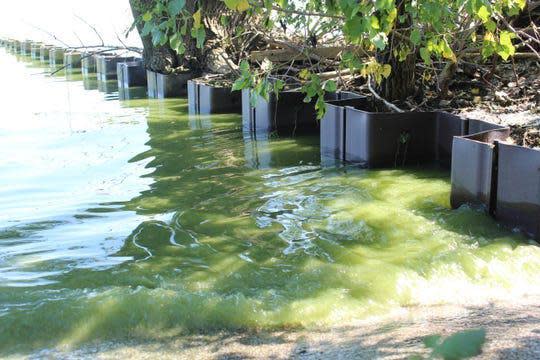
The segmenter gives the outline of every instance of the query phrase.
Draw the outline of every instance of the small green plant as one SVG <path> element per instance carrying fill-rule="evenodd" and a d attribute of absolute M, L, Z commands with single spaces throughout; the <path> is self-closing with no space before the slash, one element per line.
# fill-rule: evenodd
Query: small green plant
<path fill-rule="evenodd" d="M 201 21 L 201 13 L 200 9 L 192 14 L 186 9 L 186 0 L 157 0 L 151 8 L 145 10 L 139 21 L 144 24 L 141 35 L 146 36 L 151 34 L 152 42 L 155 46 L 162 46 L 168 43 L 175 52 L 180 55 L 184 54 L 186 50 L 182 37 L 189 33 L 196 41 L 197 47 L 202 48 L 205 40 L 206 33 L 203 25 Z"/>
<path fill-rule="evenodd" d="M 186 40 L 195 40 L 195 47 L 201 50 L 218 44 L 232 53 L 231 60 L 236 64 L 245 61 L 252 50 L 247 44 L 256 44 L 255 40 L 273 46 L 277 45 L 298 52 L 295 57 L 307 59 L 298 67 L 292 65 L 292 60 L 281 64 L 276 60 L 274 65 L 265 62 L 240 65 L 240 77 L 235 84 L 236 90 L 250 88 L 253 94 L 266 98 L 284 88 L 283 79 L 300 87 L 305 94 L 305 101 L 310 102 L 314 99 L 318 117 L 322 117 L 325 111 L 324 94 L 335 89 L 336 82 L 320 79 L 330 69 L 340 69 L 336 73 L 346 71 L 353 76 L 360 76 L 375 83 L 379 89 L 404 89 L 385 96 L 392 100 L 405 100 L 414 90 L 414 72 L 421 68 L 423 78 L 440 79 L 438 86 L 443 92 L 458 64 L 473 55 L 484 60 L 497 57 L 507 60 L 516 53 L 516 46 L 530 48 L 536 53 L 529 37 L 515 30 L 510 21 L 526 7 L 527 0 L 415 0 L 377 0 L 369 1 L 347 0 L 308 0 L 302 1 L 280 0 L 154 0 L 147 5 L 141 5 L 136 23 L 143 25 L 142 36 L 151 36 L 154 46 L 170 46 L 180 58 L 189 59 L 192 46 L 186 46 Z M 315 51 L 329 45 L 342 48 L 336 58 L 322 56 Z M 219 14 L 213 14 L 211 4 L 222 6 Z M 219 24 L 222 28 L 215 32 L 211 29 Z M 233 38 L 236 45 L 230 46 Z M 235 16 L 242 20 L 234 21 Z M 218 33 L 226 34 L 214 37 Z"/>
<path fill-rule="evenodd" d="M 427 357 L 427 359 L 460 360 L 480 355 L 486 339 L 486 333 L 484 329 L 470 329 L 453 334 L 444 339 L 443 339 L 441 335 L 433 335 L 423 338 L 424 345 L 432 350 L 431 354 Z M 409 359 L 416 360 L 426 359 L 426 358 L 417 354 Z"/>
<path fill-rule="evenodd" d="M 235 81 L 232 87 L 232 91 L 238 91 L 244 89 L 250 89 L 250 102 L 252 107 L 256 106 L 259 96 L 268 101 L 271 93 L 274 93 L 277 99 L 279 92 L 284 89 L 285 83 L 279 79 L 270 79 L 268 74 L 271 70 L 271 63 L 269 63 L 258 72 L 251 70 L 248 61 L 242 60 L 239 67 L 240 74 L 239 78 Z"/>
<path fill-rule="evenodd" d="M 303 102 L 307 103 L 311 102 L 314 97 L 316 100 L 315 105 L 315 109 L 317 112 L 317 118 L 321 119 L 326 111 L 326 105 L 324 101 L 324 97 L 326 92 L 336 92 L 337 88 L 336 82 L 332 80 L 322 81 L 318 74 L 309 72 L 306 68 L 300 72 L 300 78 L 306 81 L 302 87 L 302 90 L 306 95 Z"/>

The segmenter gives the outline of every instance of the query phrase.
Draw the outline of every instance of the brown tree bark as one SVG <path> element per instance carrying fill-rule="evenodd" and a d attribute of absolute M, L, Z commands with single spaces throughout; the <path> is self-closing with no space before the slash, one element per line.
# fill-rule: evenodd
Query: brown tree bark
<path fill-rule="evenodd" d="M 398 36 L 393 32 L 391 40 L 392 47 L 381 56 L 384 63 L 392 65 L 392 71 L 389 77 L 382 82 L 379 91 L 384 98 L 390 101 L 404 101 L 407 97 L 415 95 L 415 68 L 417 57 L 416 52 L 411 52 L 402 62 L 393 55 L 393 49 L 401 41 L 408 41 L 405 36 Z M 406 21 L 402 22 L 398 22 L 396 31 L 403 29 L 406 34 L 411 25 L 410 18 Z M 404 9 L 406 3 L 410 3 L 410 0 L 406 0 L 401 2 L 398 8 L 398 16 L 407 15 Z"/>
<path fill-rule="evenodd" d="M 154 46 L 150 35 L 142 36 L 143 22 L 137 22 L 137 29 L 142 41 L 144 49 L 143 55 L 147 68 L 160 73 L 169 73 L 180 67 L 186 68 L 200 72 L 206 71 L 222 73 L 229 72 L 236 62 L 224 44 L 224 40 L 232 38 L 231 34 L 234 25 L 245 19 L 245 14 L 231 12 L 221 0 L 186 0 L 185 9 L 192 14 L 201 8 L 202 18 L 206 32 L 206 41 L 203 49 L 197 48 L 196 41 L 189 33 L 183 36 L 183 42 L 187 50 L 182 56 L 178 56 L 168 43 L 162 46 Z M 134 19 L 136 19 L 155 6 L 157 0 L 129 0 Z M 229 15 L 231 26 L 227 29 L 221 25 L 220 17 L 225 14 Z"/>
<path fill-rule="evenodd" d="M 142 33 L 143 24 L 138 21 L 136 27 L 141 39 L 143 46 L 143 58 L 147 68 L 153 71 L 164 73 L 170 72 L 172 68 L 177 68 L 180 64 L 175 53 L 168 44 L 161 46 L 154 46 L 150 35 L 143 36 Z M 153 7 L 155 3 L 155 0 L 129 0 L 130 5 L 134 19 L 141 18 L 142 14 Z"/>
<path fill-rule="evenodd" d="M 393 56 L 390 56 L 386 62 L 392 66 L 392 71 L 389 77 L 382 82 L 381 86 L 381 96 L 390 101 L 396 101 L 394 100 L 402 101 L 406 99 L 407 97 L 415 95 L 415 76 L 416 54 L 414 53 L 407 56 L 407 57 L 404 61 L 400 61 Z"/>

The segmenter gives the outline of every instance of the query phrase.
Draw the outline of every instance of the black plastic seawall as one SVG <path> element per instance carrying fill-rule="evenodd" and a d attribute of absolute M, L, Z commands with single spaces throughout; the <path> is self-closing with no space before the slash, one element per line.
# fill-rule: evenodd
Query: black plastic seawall
<path fill-rule="evenodd" d="M 40 61 L 43 62 L 48 62 L 49 60 L 49 52 L 52 47 L 53 46 L 47 45 L 41 45 L 40 50 Z"/>
<path fill-rule="evenodd" d="M 81 60 L 82 56 L 81 53 L 77 52 L 65 52 L 64 55 L 64 59 L 63 61 L 65 66 L 70 68 L 71 69 L 77 69 L 81 67 Z"/>
<path fill-rule="evenodd" d="M 472 135 L 491 130 L 504 129 L 505 127 L 501 125 L 493 123 L 486 121 L 473 119 L 469 119 L 468 122 L 469 122 L 467 135 Z"/>
<path fill-rule="evenodd" d="M 31 47 L 30 54 L 32 60 L 38 60 L 40 59 L 40 55 L 41 43 L 32 43 Z"/>
<path fill-rule="evenodd" d="M 194 114 L 198 113 L 199 108 L 198 103 L 198 85 L 196 81 L 192 80 L 191 80 L 187 82 L 188 110 L 189 114 Z"/>
<path fill-rule="evenodd" d="M 331 101 L 326 102 L 327 110 L 323 118 L 320 123 L 320 148 L 322 156 L 344 161 L 345 157 L 345 132 L 346 116 L 345 107 L 349 106 L 356 107 L 365 105 L 366 101 L 365 96 L 351 99 Z"/>
<path fill-rule="evenodd" d="M 344 106 L 341 116 L 343 124 L 343 137 L 342 141 L 344 148 L 337 152 L 341 154 L 340 159 L 368 168 L 399 166 L 424 163 L 437 161 L 444 165 L 450 166 L 453 137 L 466 134 L 468 121 L 452 114 L 440 112 L 373 113 L 362 110 L 365 106 L 360 99 L 356 104 L 349 106 Z"/>
<path fill-rule="evenodd" d="M 500 222 L 511 227 L 519 229 L 540 241 L 540 150 L 504 143 L 510 137 L 510 129 L 499 125 L 477 120 L 469 120 L 469 136 L 455 137 L 452 157 L 452 175 L 451 204 L 454 209 L 466 204 L 480 205 Z"/>
<path fill-rule="evenodd" d="M 499 126 L 499 129 L 486 131 L 476 134 L 460 137 L 455 137 L 453 142 L 451 176 L 451 195 L 450 200 L 452 208 L 457 208 L 464 204 L 470 204 L 476 206 L 482 207 L 492 213 L 495 205 L 492 189 L 496 168 L 497 155 L 495 151 L 498 141 L 506 139 L 510 134 L 510 129 Z M 496 125 L 487 123 L 484 128 Z M 476 124 L 474 124 L 472 132 L 477 129 Z"/>
<path fill-rule="evenodd" d="M 319 122 L 316 118 L 316 113 L 314 101 L 307 103 L 304 102 L 305 94 L 298 91 L 285 91 L 280 93 L 277 99 L 275 94 L 271 94 L 268 101 L 261 97 L 257 96 L 255 107 L 251 107 L 251 91 L 245 88 L 242 92 L 242 120 L 244 130 L 256 132 L 277 132 L 281 134 L 300 134 L 315 133 L 319 131 Z M 325 97 L 326 101 L 338 100 L 345 99 L 357 96 L 356 94 L 348 92 L 339 92 L 337 93 L 327 93 Z"/>
<path fill-rule="evenodd" d="M 58 65 L 63 65 L 64 56 L 65 50 L 62 48 L 56 47 L 54 47 L 49 50 L 49 62 L 51 67 L 60 66 Z"/>
<path fill-rule="evenodd" d="M 207 114 L 230 113 L 238 113 L 242 111 L 241 94 L 238 90 L 233 92 L 230 87 L 216 87 L 198 82 L 195 80 L 190 80 L 187 85 L 188 97 L 188 106 L 190 114 Z"/>
<path fill-rule="evenodd" d="M 96 70 L 98 79 L 102 81 L 113 80 L 117 80 L 117 64 L 123 62 L 127 62 L 136 61 L 138 58 L 131 56 L 120 56 L 113 54 L 106 53 L 104 54 L 95 54 Z"/>
<path fill-rule="evenodd" d="M 188 81 L 196 77 L 194 73 L 190 72 L 175 74 L 162 74 L 147 70 L 147 75 L 148 97 L 153 98 L 165 98 L 182 97 L 188 95 Z"/>
<path fill-rule="evenodd" d="M 495 218 L 503 223 L 512 227 L 518 227 L 536 239 L 540 241 L 540 150 L 502 143 L 498 143 L 498 170 L 496 188 L 497 197 L 496 195 Z"/>
<path fill-rule="evenodd" d="M 104 80 L 96 79 L 97 86 L 97 90 L 104 93 L 109 94 L 119 91 L 118 84 L 116 79 L 112 80 Z"/>
<path fill-rule="evenodd" d="M 141 86 L 137 87 L 123 88 L 118 88 L 118 96 L 120 100 L 125 100 L 140 99 L 147 98 L 147 91 L 146 86 L 143 87 Z"/>
<path fill-rule="evenodd" d="M 137 61 L 123 62 L 117 64 L 117 74 L 118 84 L 119 88 L 144 87 L 147 85 L 146 72 L 143 61 L 138 59 Z"/>
<path fill-rule="evenodd" d="M 81 59 L 81 69 L 83 74 L 91 74 L 96 73 L 96 61 L 94 56 L 90 53 L 83 53 L 83 55 Z"/>
<path fill-rule="evenodd" d="M 12 45 L 12 52 L 17 53 L 21 52 L 20 51 L 21 42 L 16 40 L 15 40 Z"/>
<path fill-rule="evenodd" d="M 30 50 L 31 42 L 27 40 L 19 43 L 19 53 L 22 55 L 30 55 Z"/>
<path fill-rule="evenodd" d="M 257 132 L 271 132 L 276 131 L 280 133 L 300 133 L 313 132 L 319 129 L 314 114 L 314 109 L 310 113 L 309 108 L 313 108 L 303 102 L 305 95 L 300 92 L 291 91 L 287 91 L 280 93 L 278 98 L 272 93 L 268 101 L 261 97 L 257 97 L 256 102 L 254 107 L 251 106 L 251 91 L 245 88 L 242 92 L 242 117 L 243 127 L 245 130 Z"/>
<path fill-rule="evenodd" d="M 85 90 L 97 90 L 98 88 L 98 82 L 96 77 L 92 74 L 90 74 L 84 71 L 84 68 L 82 71 L 82 78 L 83 86 Z"/>
<path fill-rule="evenodd" d="M 155 72 L 148 70 L 146 70 L 147 84 L 147 96 L 150 98 L 156 98 L 157 96 L 157 87 L 156 80 L 157 82 L 156 74 Z"/>
<path fill-rule="evenodd" d="M 437 139 L 437 147 L 436 160 L 442 165 L 448 168 L 451 167 L 453 147 L 453 141 L 456 136 L 462 136 L 470 133 L 469 130 L 471 120 L 463 118 L 459 116 L 445 112 L 436 112 L 437 116 L 437 129 L 436 133 Z"/>
<path fill-rule="evenodd" d="M 103 52 L 105 53 L 94 54 L 93 56 L 95 64 L 96 72 L 98 75 L 98 77 L 100 77 L 104 70 L 103 67 L 104 62 L 102 59 L 102 58 L 113 55 L 113 53 L 107 52 Z"/>

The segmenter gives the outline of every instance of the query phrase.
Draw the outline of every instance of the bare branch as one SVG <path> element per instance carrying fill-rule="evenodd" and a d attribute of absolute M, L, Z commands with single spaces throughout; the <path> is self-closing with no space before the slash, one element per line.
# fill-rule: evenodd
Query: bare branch
<path fill-rule="evenodd" d="M 395 105 L 391 103 L 386 100 L 375 91 L 371 85 L 371 77 L 369 76 L 368 75 L 367 84 L 369 90 L 376 99 L 384 103 L 386 107 L 395 112 L 399 112 L 400 113 L 405 111 L 401 109 Z"/>
<path fill-rule="evenodd" d="M 87 22 L 87 21 L 83 19 L 83 18 L 76 14 L 74 14 L 74 16 L 92 29 L 98 37 L 101 42 L 101 45 L 104 46 L 104 41 L 102 37 L 95 27 Z"/>
<path fill-rule="evenodd" d="M 58 38 L 53 34 L 37 26 L 27 22 L 24 22 L 28 25 L 48 35 L 63 45 L 67 47 L 69 47 L 69 45 L 60 39 Z"/>

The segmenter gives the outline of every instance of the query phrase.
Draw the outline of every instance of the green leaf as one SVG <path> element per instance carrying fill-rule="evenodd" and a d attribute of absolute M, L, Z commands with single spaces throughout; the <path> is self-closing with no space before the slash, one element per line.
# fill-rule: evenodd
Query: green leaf
<path fill-rule="evenodd" d="M 242 60 L 240 63 L 239 67 L 242 73 L 244 73 L 249 72 L 250 68 L 249 63 L 247 60 Z"/>
<path fill-rule="evenodd" d="M 477 13 L 478 17 L 482 20 L 483 23 L 485 23 L 489 20 L 490 16 L 490 12 L 489 11 L 485 5 L 483 5 L 478 9 Z"/>
<path fill-rule="evenodd" d="M 198 29 L 202 26 L 201 21 L 201 10 L 199 9 L 198 11 L 194 13 L 192 17 L 193 17 L 193 27 L 194 29 Z"/>
<path fill-rule="evenodd" d="M 169 42 L 172 49 L 176 49 L 178 47 L 181 40 L 180 41 L 180 37 L 177 32 L 169 38 Z"/>
<path fill-rule="evenodd" d="M 220 21 L 221 25 L 226 26 L 228 26 L 230 22 L 230 20 L 229 16 L 223 15 L 220 17 Z"/>
<path fill-rule="evenodd" d="M 200 28 L 197 30 L 196 41 L 196 45 L 198 48 L 202 48 L 203 47 L 206 36 L 206 32 L 204 28 Z"/>
<path fill-rule="evenodd" d="M 463 359 L 479 355 L 482 351 L 482 347 L 485 343 L 486 333 L 484 329 L 473 329 L 456 333 L 447 338 L 438 346 L 434 350 L 433 354 L 441 357 L 446 360 L 452 360 Z"/>
<path fill-rule="evenodd" d="M 242 12 L 246 10 L 250 7 L 249 2 L 246 0 L 222 0 L 225 2 L 226 6 L 232 10 L 238 11 Z"/>
<path fill-rule="evenodd" d="M 146 22 L 150 21 L 152 18 L 152 13 L 150 12 L 146 12 L 142 17 L 142 19 Z"/>
<path fill-rule="evenodd" d="M 379 19 L 375 16 L 371 16 L 370 20 L 370 24 L 373 29 L 380 29 Z"/>
<path fill-rule="evenodd" d="M 324 100 L 323 96 L 319 96 L 317 100 L 315 106 L 316 111 L 317 109 L 317 118 L 318 120 L 322 119 L 326 111 L 326 104 L 324 101 Z"/>
<path fill-rule="evenodd" d="M 246 11 L 250 6 L 248 1 L 246 0 L 240 0 L 238 5 L 237 6 L 237 10 L 241 12 Z"/>
<path fill-rule="evenodd" d="M 496 28 L 496 24 L 493 20 L 489 19 L 484 25 L 488 31 L 493 32 L 495 32 Z"/>
<path fill-rule="evenodd" d="M 365 26 L 362 18 L 358 17 L 354 17 L 353 19 L 347 20 L 344 27 L 344 31 L 347 36 L 353 40 L 355 40 L 361 37 L 365 30 Z"/>
<path fill-rule="evenodd" d="M 168 41 L 168 37 L 164 32 L 159 41 L 159 45 L 161 46 L 165 45 Z"/>
<path fill-rule="evenodd" d="M 431 335 L 423 338 L 423 342 L 426 347 L 434 349 L 435 347 L 439 345 L 441 338 L 441 336 L 439 335 Z"/>
<path fill-rule="evenodd" d="M 277 79 L 274 84 L 273 88 L 274 92 L 274 94 L 276 97 L 276 99 L 279 98 L 279 92 L 283 89 L 285 85 L 284 81 Z"/>
<path fill-rule="evenodd" d="M 176 33 L 169 38 L 169 42 L 172 49 L 176 51 L 176 53 L 180 55 L 184 54 L 186 49 L 182 39 L 180 35 Z"/>
<path fill-rule="evenodd" d="M 383 50 L 386 46 L 388 40 L 386 34 L 381 32 L 379 32 L 371 39 L 372 43 L 380 50 Z"/>
<path fill-rule="evenodd" d="M 422 47 L 421 49 L 420 47 L 420 55 L 424 62 L 429 65 L 431 64 L 431 59 L 430 52 L 426 47 Z"/>
<path fill-rule="evenodd" d="M 174 17 L 178 15 L 185 6 L 185 0 L 169 0 L 167 7 L 168 9 L 169 14 Z"/>
<path fill-rule="evenodd" d="M 162 41 L 163 36 L 164 38 L 164 33 L 160 30 L 158 28 L 154 28 L 152 31 L 152 43 L 155 45 L 159 45 Z"/>
<path fill-rule="evenodd" d="M 499 36 L 499 45 L 497 49 L 497 54 L 503 58 L 503 60 L 508 60 L 509 57 L 514 55 L 515 53 L 515 48 L 512 42 L 512 38 L 516 35 L 507 31 L 501 31 L 500 35 Z"/>
<path fill-rule="evenodd" d="M 381 70 L 381 74 L 384 78 L 388 78 L 390 76 L 392 69 L 391 65 L 387 64 L 386 64 L 382 66 Z"/>
<path fill-rule="evenodd" d="M 392 0 L 377 0 L 375 4 L 376 9 L 379 10 L 387 10 L 391 9 L 394 5 L 394 1 Z"/>
<path fill-rule="evenodd" d="M 232 91 L 236 91 L 241 90 L 245 88 L 247 84 L 247 81 L 243 78 L 239 78 L 234 82 L 232 87 Z"/>
<path fill-rule="evenodd" d="M 184 23 L 181 27 L 180 29 L 180 33 L 183 35 L 186 35 L 187 33 L 187 21 L 184 21 Z"/>
<path fill-rule="evenodd" d="M 150 34 L 152 31 L 154 26 L 153 22 L 146 22 L 144 26 L 143 27 L 141 34 L 142 36 L 146 36 Z"/>
<path fill-rule="evenodd" d="M 162 21 L 158 26 L 159 29 L 161 30 L 165 30 L 169 27 L 169 23 L 168 20 L 164 20 L 166 21 Z"/>
<path fill-rule="evenodd" d="M 310 73 L 308 69 L 305 68 L 303 69 L 299 72 L 299 75 L 298 75 L 300 79 L 308 79 L 310 77 Z"/>
<path fill-rule="evenodd" d="M 239 2 L 239 0 L 223 0 L 227 7 L 232 10 L 236 10 L 237 6 Z"/>
<path fill-rule="evenodd" d="M 418 29 L 414 29 L 411 33 L 410 38 L 411 42 L 415 45 L 417 45 L 420 43 L 421 39 L 421 34 L 419 30 Z"/>
<path fill-rule="evenodd" d="M 336 82 L 332 80 L 329 80 L 325 82 L 324 86 L 324 90 L 328 92 L 336 92 L 337 88 L 337 86 Z"/>

